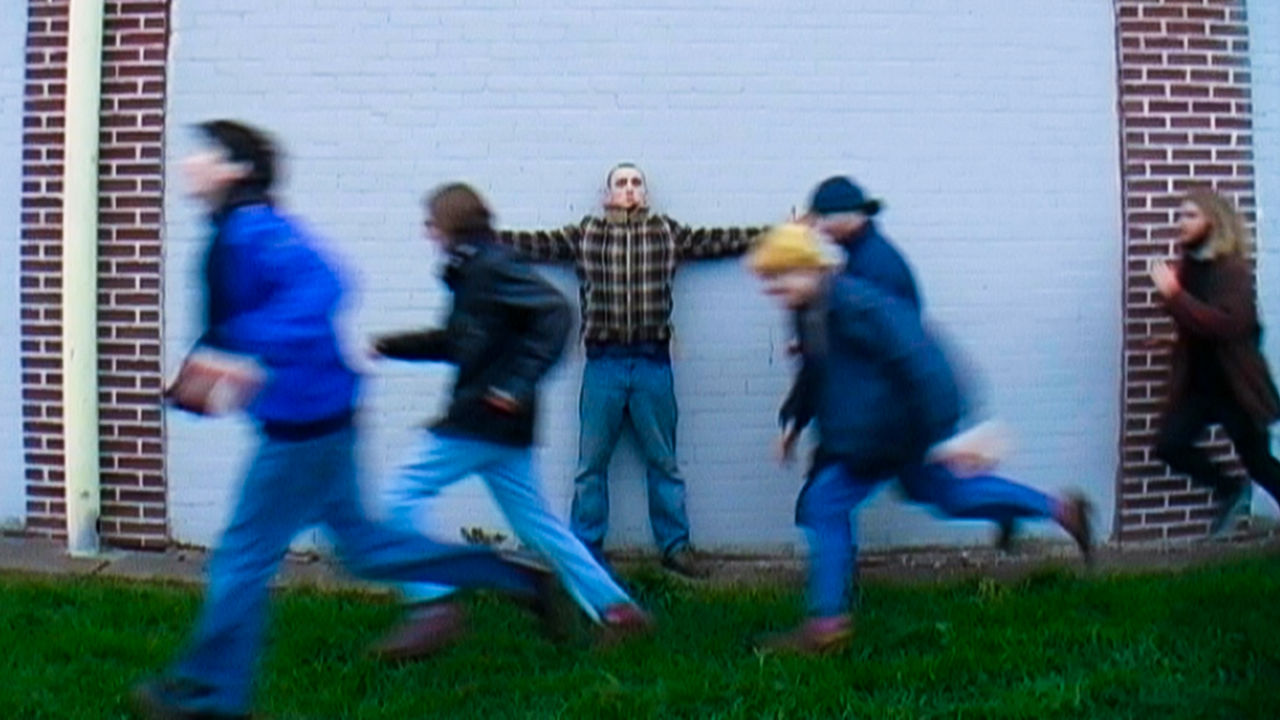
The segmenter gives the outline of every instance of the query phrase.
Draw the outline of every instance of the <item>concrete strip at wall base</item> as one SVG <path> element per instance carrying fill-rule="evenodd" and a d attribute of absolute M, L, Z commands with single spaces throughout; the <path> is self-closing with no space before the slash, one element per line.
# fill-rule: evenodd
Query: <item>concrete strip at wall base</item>
<path fill-rule="evenodd" d="M 657 208 L 692 226 L 754 225 L 779 221 L 827 174 L 851 173 L 887 202 L 882 228 L 901 245 L 918 272 L 931 316 L 950 330 L 988 376 L 987 408 L 1019 429 L 1020 443 L 1006 471 L 1047 490 L 1081 485 L 1106 509 L 1114 502 L 1120 377 L 1120 197 L 1117 175 L 1114 27 L 1109 5 L 1093 2 L 1021 5 L 993 0 L 966 3 L 822 0 L 802 14 L 776 3 L 697 5 L 646 2 L 617 9 L 586 0 L 526 3 L 516 8 L 416 2 L 270 4 L 240 1 L 177 4 L 167 127 L 170 160 L 194 147 L 186 125 L 210 117 L 237 116 L 279 132 L 289 165 L 284 205 L 308 218 L 350 262 L 362 286 L 351 319 L 355 335 L 432 323 L 448 302 L 435 275 L 438 260 L 419 235 L 419 199 L 434 183 L 471 180 L 490 197 L 506 227 L 549 228 L 572 222 L 597 208 L 604 172 L 618 160 L 635 160 L 648 171 Z M 686 266 L 676 281 L 676 384 L 682 412 L 679 439 L 695 543 L 709 548 L 785 549 L 800 541 L 791 516 L 801 471 L 777 468 L 769 457 L 777 405 L 789 382 L 785 323 L 735 261 Z M 170 516 L 177 539 L 204 544 L 217 535 L 251 439 L 242 423 L 200 422 L 170 414 L 167 427 Z M 386 364 L 373 373 L 367 392 L 367 465 L 375 486 L 414 450 L 418 423 L 442 409 L 448 369 Z M 166 367 L 174 366 L 198 331 L 195 274 L 206 231 L 170 173 L 166 204 Z M 539 466 L 556 509 L 567 514 L 575 459 L 581 351 L 574 352 L 547 385 Z M 990 529 L 975 524 L 943 524 L 885 493 L 862 514 L 861 537 L 866 546 L 985 541 Z M 613 543 L 649 544 L 642 468 L 626 443 L 613 467 Z M 504 527 L 481 486 L 470 481 L 447 491 L 436 510 L 439 532 L 453 536 L 460 526 Z M 576 298 L 574 279 L 561 268 L 547 272 Z"/>

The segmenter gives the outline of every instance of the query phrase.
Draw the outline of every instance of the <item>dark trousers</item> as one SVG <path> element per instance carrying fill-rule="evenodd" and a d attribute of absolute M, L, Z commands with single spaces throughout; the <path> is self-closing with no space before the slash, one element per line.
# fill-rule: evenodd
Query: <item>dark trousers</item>
<path fill-rule="evenodd" d="M 1234 445 L 1235 449 L 1251 478 L 1274 498 L 1280 497 L 1280 463 L 1271 454 L 1268 427 L 1258 425 L 1234 401 L 1205 394 L 1193 394 L 1169 412 L 1160 431 L 1156 449 L 1157 455 L 1176 471 L 1190 476 L 1195 483 L 1212 488 L 1219 493 L 1231 493 L 1239 487 L 1239 482 L 1226 476 L 1195 443 L 1209 425 L 1216 423 L 1221 424 Z"/>

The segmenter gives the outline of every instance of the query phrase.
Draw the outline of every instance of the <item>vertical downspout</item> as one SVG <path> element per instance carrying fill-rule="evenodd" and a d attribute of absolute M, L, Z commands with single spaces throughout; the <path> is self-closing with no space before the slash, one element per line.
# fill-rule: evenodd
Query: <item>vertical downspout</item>
<path fill-rule="evenodd" d="M 97 316 L 98 177 L 104 0 L 70 0 L 69 7 L 62 240 L 62 349 L 65 492 L 68 552 L 72 555 L 93 555 L 99 551 L 98 525 L 100 506 Z"/>

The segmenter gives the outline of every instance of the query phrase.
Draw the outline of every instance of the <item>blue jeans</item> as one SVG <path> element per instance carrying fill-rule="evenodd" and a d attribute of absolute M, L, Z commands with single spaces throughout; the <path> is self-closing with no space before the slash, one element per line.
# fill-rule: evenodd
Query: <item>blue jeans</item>
<path fill-rule="evenodd" d="M 811 547 L 808 589 L 809 613 L 816 617 L 829 617 L 849 613 L 851 605 L 851 582 L 855 568 L 856 548 L 853 541 L 851 513 L 878 488 L 884 480 L 853 477 L 841 464 L 832 464 L 819 471 L 802 490 L 797 502 L 797 522 L 806 532 Z M 1010 522 L 1024 518 L 1048 518 L 1053 516 L 1055 501 L 1038 490 L 995 476 L 960 477 L 940 465 L 922 465 L 902 473 L 901 481 L 911 499 L 932 505 L 949 517 Z"/>
<path fill-rule="evenodd" d="M 320 522 L 332 533 L 341 560 L 348 569 L 365 578 L 395 581 L 423 581 L 496 588 L 530 595 L 536 591 L 534 574 L 525 568 L 505 562 L 489 548 L 441 544 L 416 533 L 403 532 L 369 520 L 363 511 L 356 473 L 356 430 L 348 428 L 316 439 L 292 442 L 263 439 L 250 466 L 231 520 L 209 562 L 207 595 L 189 647 L 174 668 L 172 674 L 208 689 L 187 710 L 233 714 L 248 712 L 251 702 L 252 677 L 265 625 L 268 585 L 297 533 Z"/>
<path fill-rule="evenodd" d="M 427 499 L 437 496 L 442 488 L 475 474 L 483 479 L 517 536 L 525 546 L 544 557 L 564 580 L 566 588 L 588 615 L 598 622 L 603 610 L 613 604 L 633 602 L 592 556 L 588 550 L 548 508 L 534 469 L 532 452 L 529 448 L 506 446 L 475 439 L 443 436 L 427 431 L 418 460 L 404 467 L 386 494 L 391 523 L 397 527 L 411 531 L 417 513 Z M 411 600 L 433 599 L 452 591 L 452 587 L 428 584 L 409 584 L 402 589 Z"/>
<path fill-rule="evenodd" d="M 650 521 L 655 542 L 664 555 L 680 550 L 689 544 L 689 524 L 685 506 L 686 488 L 676 461 L 676 430 L 678 411 L 674 393 L 672 369 L 669 360 L 640 356 L 605 356 L 587 360 L 584 372 L 580 398 L 580 428 L 579 457 L 571 514 L 572 532 L 596 552 L 600 550 L 607 532 L 609 511 L 608 468 L 619 439 L 624 419 L 629 417 L 646 463 Z"/>

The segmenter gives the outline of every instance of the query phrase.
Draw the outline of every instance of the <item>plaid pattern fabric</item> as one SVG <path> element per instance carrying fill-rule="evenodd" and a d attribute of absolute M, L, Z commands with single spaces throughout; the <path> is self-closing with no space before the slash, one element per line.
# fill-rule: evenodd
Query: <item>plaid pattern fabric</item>
<path fill-rule="evenodd" d="M 762 228 L 695 229 L 685 226 L 668 217 L 640 210 L 630 212 L 610 211 L 604 216 L 587 216 L 578 224 L 551 231 L 500 231 L 500 240 L 537 260 L 573 262 L 579 279 L 583 320 L 582 335 L 588 343 L 627 344 L 668 341 L 671 336 L 672 285 L 677 266 L 681 260 L 716 258 L 742 254 Z"/>

